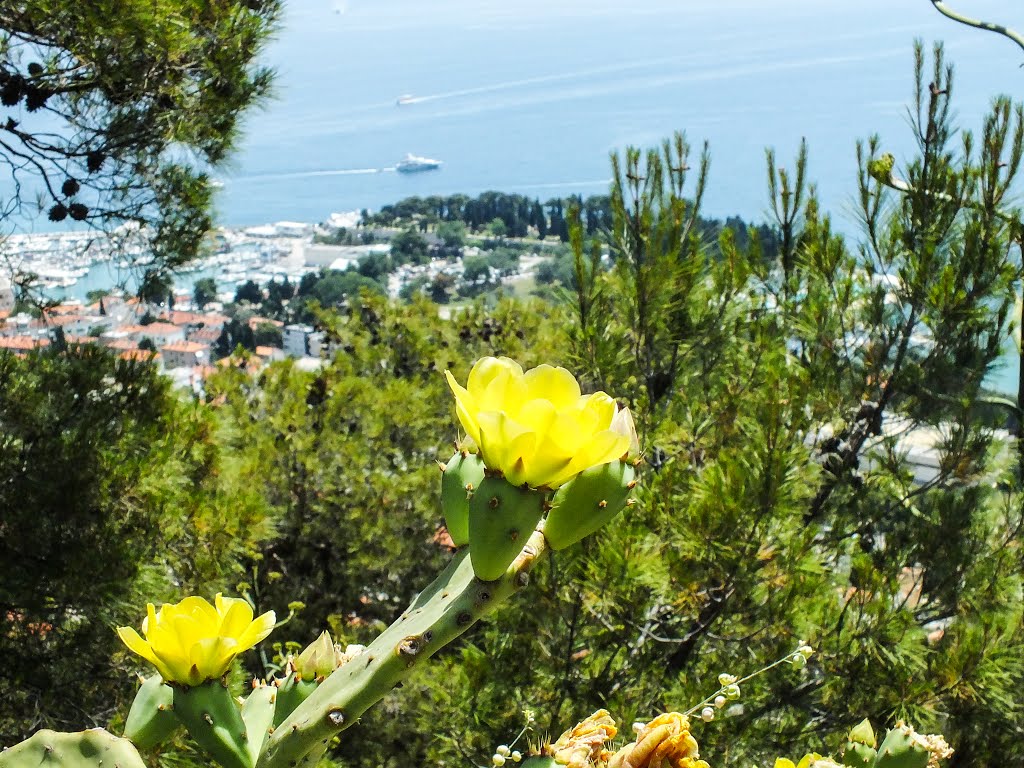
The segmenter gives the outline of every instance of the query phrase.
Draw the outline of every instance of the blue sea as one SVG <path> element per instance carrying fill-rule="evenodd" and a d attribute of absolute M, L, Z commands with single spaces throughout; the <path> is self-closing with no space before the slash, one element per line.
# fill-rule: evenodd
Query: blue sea
<path fill-rule="evenodd" d="M 268 58 L 278 73 L 276 98 L 246 118 L 245 137 L 219 197 L 220 219 L 231 226 L 285 219 L 324 220 L 332 211 L 375 208 L 409 195 L 472 193 L 493 189 L 547 197 L 605 192 L 610 175 L 608 154 L 629 145 L 652 145 L 682 129 L 694 146 L 709 141 L 713 167 L 705 207 L 710 215 L 761 218 L 766 212 L 764 149 L 773 146 L 784 163 L 790 163 L 803 136 L 809 141 L 811 175 L 828 210 L 850 220 L 855 173 L 854 143 L 876 132 L 899 159 L 914 149 L 905 111 L 912 94 L 912 40 L 943 41 L 958 73 L 955 101 L 961 124 L 976 128 L 993 94 L 1024 92 L 1023 52 L 1007 39 L 958 25 L 940 16 L 928 0 L 865 0 L 855 3 L 820 0 L 564 0 L 291 0 Z M 1009 19 L 1006 2 L 962 0 L 963 10 L 996 21 L 1024 24 L 1024 13 Z M 408 152 L 443 160 L 442 171 L 410 175 L 387 171 Z M 397 105 L 402 95 L 413 96 L 412 103 Z"/>

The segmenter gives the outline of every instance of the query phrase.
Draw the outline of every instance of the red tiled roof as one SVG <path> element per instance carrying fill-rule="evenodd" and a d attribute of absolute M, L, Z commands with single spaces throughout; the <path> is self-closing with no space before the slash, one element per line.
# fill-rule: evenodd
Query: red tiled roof
<path fill-rule="evenodd" d="M 117 338 L 107 344 L 106 346 L 115 350 L 134 350 L 138 349 L 138 342 L 129 338 Z"/>
<path fill-rule="evenodd" d="M 161 351 L 166 351 L 190 353 L 204 352 L 209 350 L 209 345 L 188 341 L 182 340 L 167 344 L 161 347 Z"/>
<path fill-rule="evenodd" d="M 50 340 L 45 337 L 14 336 L 8 337 L 0 337 L 0 349 L 25 350 L 29 350 L 41 347 L 45 347 L 50 344 Z"/>
<path fill-rule="evenodd" d="M 214 342 L 221 336 L 221 328 L 216 328 L 204 327 L 204 328 L 196 330 L 188 334 L 188 339 L 193 341 L 206 342 Z"/>

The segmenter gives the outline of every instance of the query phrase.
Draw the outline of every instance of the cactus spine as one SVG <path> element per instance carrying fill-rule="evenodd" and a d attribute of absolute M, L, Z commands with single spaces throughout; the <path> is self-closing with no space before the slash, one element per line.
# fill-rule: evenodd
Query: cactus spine
<path fill-rule="evenodd" d="M 474 490 L 478 488 L 484 477 L 484 464 L 478 455 L 459 450 L 444 466 L 442 477 L 442 503 L 446 526 L 455 546 L 463 546 L 469 542 L 469 500 Z"/>
<path fill-rule="evenodd" d="M 327 744 L 332 737 L 350 726 L 371 706 L 382 698 L 414 668 L 423 664 L 438 650 L 463 633 L 479 619 L 527 584 L 529 572 L 546 546 L 542 531 L 536 531 L 508 569 L 496 581 L 484 582 L 476 577 L 468 551 L 458 552 L 449 565 L 413 602 L 405 612 L 360 655 L 334 672 L 272 734 L 257 765 L 261 768 L 298 765 Z"/>
<path fill-rule="evenodd" d="M 104 730 L 98 728 L 75 733 L 62 733 L 44 729 L 37 732 L 28 739 L 0 753 L 0 768 L 115 768 L 146 768 L 134 745 L 127 739 L 116 737 Z"/>
<path fill-rule="evenodd" d="M 172 689 L 164 683 L 160 674 L 155 674 L 144 681 L 137 694 L 128 715 L 123 736 L 142 749 L 151 749 L 159 746 L 167 740 L 181 725 L 173 713 Z"/>

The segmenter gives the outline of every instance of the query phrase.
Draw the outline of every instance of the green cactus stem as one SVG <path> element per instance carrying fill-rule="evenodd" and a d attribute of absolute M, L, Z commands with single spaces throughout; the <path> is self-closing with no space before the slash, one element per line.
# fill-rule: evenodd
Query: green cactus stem
<path fill-rule="evenodd" d="M 226 768 L 252 768 L 253 763 L 246 726 L 238 706 L 225 685 L 219 680 L 210 680 L 200 685 L 188 688 L 177 685 L 173 686 L 174 712 L 196 742 L 219 763 Z"/>
<path fill-rule="evenodd" d="M 624 508 L 635 485 L 635 469 L 630 462 L 614 461 L 610 463 L 589 468 L 555 492 L 545 526 L 545 536 L 553 550 L 560 550 L 573 544 L 602 527 Z"/>
<path fill-rule="evenodd" d="M 114 736 L 103 729 L 93 729 L 75 733 L 63 733 L 45 729 L 37 732 L 28 739 L 0 753 L 0 768 L 115 768 L 147 768 L 131 741 Z"/>
<path fill-rule="evenodd" d="M 930 753 L 923 747 L 912 740 L 912 729 L 898 726 L 888 732 L 879 748 L 874 764 L 874 768 L 926 768 Z"/>
<path fill-rule="evenodd" d="M 844 750 L 842 758 L 842 763 L 850 768 L 871 768 L 875 763 L 877 756 L 876 749 L 865 744 L 856 742 L 848 742 Z"/>
<path fill-rule="evenodd" d="M 263 745 L 273 728 L 278 690 L 276 686 L 254 682 L 254 688 L 241 707 L 241 715 L 248 737 L 247 741 L 250 765 L 255 765 Z"/>
<path fill-rule="evenodd" d="M 469 542 L 469 500 L 471 495 L 484 479 L 484 464 L 478 455 L 458 450 L 443 467 L 441 497 L 446 526 L 455 546 L 463 546 Z"/>
<path fill-rule="evenodd" d="M 277 728 L 293 711 L 315 691 L 318 685 L 314 680 L 300 680 L 295 673 L 291 673 L 285 678 L 277 683 L 278 689 L 278 696 L 275 709 L 273 727 Z"/>
<path fill-rule="evenodd" d="M 528 536 L 532 533 L 543 514 L 546 499 L 544 493 L 529 488 L 513 486 L 505 478 L 498 476 L 488 476 L 482 480 L 469 502 L 469 529 L 470 557 L 475 574 L 484 581 L 492 581 L 499 578 L 522 550 Z"/>
<path fill-rule="evenodd" d="M 155 674 L 144 681 L 137 694 L 128 715 L 123 736 L 131 741 L 140 749 L 152 749 L 160 746 L 180 728 L 180 723 L 173 713 L 172 688 L 164 683 L 160 674 Z"/>
<path fill-rule="evenodd" d="M 561 768 L 552 756 L 540 755 L 542 756 L 532 756 L 523 761 L 520 768 Z"/>
<path fill-rule="evenodd" d="M 257 768 L 301 768 L 319 750 L 325 749 L 332 737 L 354 724 L 366 710 L 381 699 L 414 669 L 426 663 L 429 658 L 528 583 L 530 571 L 547 546 L 541 529 L 532 533 L 518 557 L 498 579 L 486 583 L 475 576 L 468 550 L 459 551 L 445 570 L 412 602 L 407 610 L 360 655 L 334 672 L 270 735 Z"/>

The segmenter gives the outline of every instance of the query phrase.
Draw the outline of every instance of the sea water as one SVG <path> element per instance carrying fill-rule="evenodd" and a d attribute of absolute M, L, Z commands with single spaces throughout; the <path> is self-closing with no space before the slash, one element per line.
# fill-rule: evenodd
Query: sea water
<path fill-rule="evenodd" d="M 905 113 L 912 96 L 912 41 L 945 39 L 948 57 L 958 68 L 955 106 L 960 124 L 976 129 L 993 94 L 1021 92 L 1023 52 L 1007 39 L 953 23 L 940 15 L 927 0 L 864 0 L 854 4 L 826 0 L 502 0 L 291 0 L 267 58 L 278 72 L 276 98 L 246 117 L 243 143 L 217 200 L 222 221 L 230 226 L 284 219 L 318 221 L 333 211 L 378 207 L 406 196 L 503 190 L 542 198 L 605 192 L 610 175 L 609 153 L 630 145 L 650 146 L 683 129 L 694 146 L 709 141 L 712 163 L 705 210 L 711 215 L 762 218 L 767 208 L 764 149 L 774 147 L 781 163 L 790 165 L 803 136 L 810 146 L 810 174 L 826 207 L 854 228 L 855 142 L 878 132 L 885 150 L 905 159 L 915 148 Z M 408 152 L 444 161 L 440 171 L 403 175 L 391 169 Z M 972 0 L 969 11 L 991 20 L 1024 26 L 1024 16 L 1009 19 L 1005 2 Z"/>

